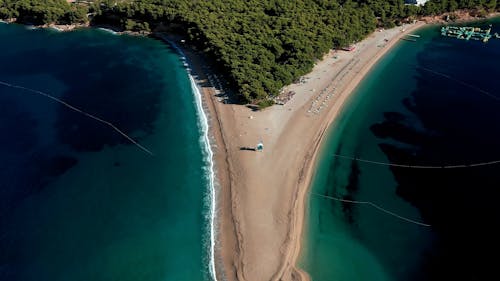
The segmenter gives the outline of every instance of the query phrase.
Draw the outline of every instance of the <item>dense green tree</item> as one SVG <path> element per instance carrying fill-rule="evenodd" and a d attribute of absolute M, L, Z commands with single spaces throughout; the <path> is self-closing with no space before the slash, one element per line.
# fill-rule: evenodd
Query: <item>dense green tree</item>
<path fill-rule="evenodd" d="M 120 1 L 102 1 L 100 20 L 113 19 L 113 17 L 132 19 L 138 22 L 147 22 L 153 27 L 161 23 L 184 25 L 183 31 L 189 40 L 206 52 L 215 62 L 244 99 L 250 101 L 264 100 L 274 95 L 284 86 L 311 70 L 315 60 L 320 59 L 330 48 L 346 46 L 362 39 L 379 25 L 389 27 L 398 24 L 402 19 L 419 15 L 432 15 L 461 8 L 474 8 L 479 6 L 496 7 L 496 2 L 485 0 L 432 0 L 422 8 L 410 5 L 405 5 L 403 0 L 225 0 L 199 1 L 163 0 Z M 129 22 L 123 28 L 136 30 L 138 26 Z"/>
<path fill-rule="evenodd" d="M 70 23 L 83 22 L 87 20 L 87 7 L 80 5 L 71 5 L 65 0 L 0 0 L 0 18 L 6 19 L 17 18 L 18 22 L 38 25 L 52 23 Z"/>
<path fill-rule="evenodd" d="M 189 41 L 205 53 L 226 77 L 230 84 L 245 100 L 267 105 L 269 98 L 278 93 L 283 86 L 290 83 L 311 70 L 315 61 L 321 58 L 329 49 L 346 46 L 360 40 L 380 26 L 390 27 L 399 24 L 402 20 L 420 15 L 435 15 L 458 9 L 474 9 L 480 12 L 490 11 L 499 8 L 498 0 L 430 0 L 422 7 L 404 4 L 404 0 L 209 0 L 97 0 L 86 6 L 70 5 L 64 0 L 0 0 L 0 18 L 18 18 L 18 21 L 39 24 L 55 22 L 77 22 L 85 20 L 87 11 L 92 13 L 94 23 L 102 23 L 121 26 L 124 30 L 147 31 L 160 25 L 169 26 L 184 34 Z"/>

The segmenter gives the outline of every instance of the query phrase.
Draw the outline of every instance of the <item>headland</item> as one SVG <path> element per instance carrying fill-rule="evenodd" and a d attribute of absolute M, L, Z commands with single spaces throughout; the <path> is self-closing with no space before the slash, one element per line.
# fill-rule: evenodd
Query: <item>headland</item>
<path fill-rule="evenodd" d="M 351 51 L 333 50 L 317 63 L 312 71 L 297 82 L 284 88 L 283 93 L 287 102 L 283 105 L 276 105 L 263 110 L 255 110 L 251 107 L 223 102 L 224 94 L 212 79 L 213 75 L 201 56 L 188 48 L 182 48 L 189 58 L 194 75 L 203 95 L 205 108 L 209 112 L 212 137 L 215 141 L 215 160 L 217 165 L 218 193 L 218 220 L 217 275 L 229 280 L 308 280 L 307 274 L 294 267 L 300 252 L 301 234 L 303 229 L 305 200 L 314 171 L 314 164 L 322 140 L 329 126 L 336 118 L 353 91 L 378 60 L 406 35 L 425 24 L 421 21 L 414 24 L 401 26 L 391 29 L 376 31 L 360 42 Z M 252 150 L 260 140 L 265 145 L 262 152 Z M 439 22 L 435 19 L 428 19 L 429 24 Z M 68 27 L 64 30 L 69 30 L 75 27 Z"/>
<path fill-rule="evenodd" d="M 357 44 L 352 51 L 333 50 L 314 66 L 314 70 L 296 83 L 283 88 L 283 95 L 294 95 L 283 105 L 277 105 L 258 111 L 249 106 L 226 103 L 210 72 L 206 67 L 201 56 L 185 48 L 185 52 L 191 62 L 191 67 L 204 96 L 205 104 L 211 118 L 212 137 L 216 140 L 215 158 L 219 183 L 218 212 L 218 276 L 223 276 L 228 280 L 307 280 L 308 276 L 294 266 L 300 252 L 301 234 L 303 226 L 305 200 L 313 173 L 315 160 L 322 140 L 329 126 L 339 113 L 352 92 L 374 64 L 402 38 L 424 24 L 422 21 L 386 30 L 379 29 Z M 265 148 L 261 151 L 253 150 L 261 140 Z"/>

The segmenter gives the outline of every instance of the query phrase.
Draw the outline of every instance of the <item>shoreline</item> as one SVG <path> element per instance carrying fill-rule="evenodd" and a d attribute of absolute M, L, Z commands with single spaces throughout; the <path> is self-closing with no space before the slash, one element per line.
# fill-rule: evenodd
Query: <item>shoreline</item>
<path fill-rule="evenodd" d="M 387 53 L 406 35 L 423 27 L 428 24 L 420 21 L 402 30 L 400 34 L 393 36 L 381 50 L 377 54 L 364 64 L 351 80 L 347 84 L 346 88 L 341 91 L 339 99 L 335 101 L 333 107 L 329 110 L 327 119 L 323 121 L 322 128 L 315 138 L 314 142 L 315 144 L 309 153 L 309 156 L 303 166 L 301 172 L 305 170 L 306 174 L 304 181 L 306 187 L 301 193 L 299 189 L 298 197 L 302 201 L 298 201 L 296 222 L 300 229 L 298 234 L 299 238 L 292 249 L 290 257 L 294 265 L 293 269 L 298 271 L 302 280 L 310 280 L 310 276 L 296 265 L 302 249 L 302 240 L 305 223 L 306 204 L 307 194 L 310 192 L 312 180 L 317 166 L 317 161 L 325 135 L 333 122 L 335 122 L 345 105 L 352 96 L 354 91 L 370 71 L 379 61 Z M 395 30 L 401 27 L 396 27 Z"/>
<path fill-rule="evenodd" d="M 215 96 L 220 90 L 210 83 L 202 56 L 186 46 L 181 47 L 192 62 L 198 85 L 201 90 L 212 121 L 210 131 L 216 142 L 215 158 L 217 177 L 219 181 L 217 216 L 218 232 L 216 253 L 217 259 L 216 269 L 219 280 L 310 280 L 309 275 L 296 265 L 301 252 L 305 218 L 306 202 L 321 146 L 327 131 L 351 96 L 354 90 L 377 62 L 399 42 L 402 37 L 422 27 L 436 23 L 421 22 L 374 32 L 364 40 L 356 44 L 359 48 L 356 52 L 332 51 L 319 61 L 311 73 L 305 75 L 307 82 L 289 85 L 282 92 L 292 91 L 297 92 L 286 105 L 275 105 L 270 108 L 255 112 L 243 105 L 224 104 Z M 327 105 L 317 113 L 311 113 L 311 103 L 321 95 Z M 261 153 L 246 151 L 260 139 L 264 140 L 265 150 Z M 324 97 L 324 92 L 335 91 L 334 83 L 340 89 L 336 95 Z M 268 191 L 279 188 L 280 192 L 270 195 Z M 277 151 L 268 153 L 268 147 Z M 329 65 L 334 65 L 331 73 Z M 268 156 L 275 159 L 263 159 Z"/>
<path fill-rule="evenodd" d="M 424 26 L 441 22 L 419 22 L 400 32 L 395 32 L 386 44 L 380 42 L 377 31 L 359 43 L 356 51 L 352 53 L 342 51 L 332 52 L 317 64 L 312 72 L 306 75 L 308 81 L 302 84 L 293 84 L 285 87 L 286 91 L 293 91 L 297 93 L 285 106 L 277 105 L 259 112 L 254 112 L 242 105 L 222 104 L 215 95 L 222 89 L 216 89 L 209 81 L 203 58 L 186 47 L 180 47 L 189 60 L 193 78 L 202 96 L 203 110 L 208 116 L 210 138 L 216 142 L 210 142 L 215 149 L 216 177 L 219 190 L 215 191 L 217 205 L 212 206 L 216 212 L 215 220 L 217 239 L 214 249 L 216 278 L 220 280 L 309 280 L 309 276 L 295 265 L 301 251 L 304 227 L 306 202 L 321 146 L 328 128 L 335 120 L 354 90 L 371 69 L 404 35 Z M 259 138 L 264 138 L 265 151 L 260 154 L 239 149 L 255 145 Z M 317 114 L 309 112 L 311 105 L 317 97 L 326 104 Z M 378 47 L 372 56 L 362 53 L 371 47 Z M 274 224 L 260 223 L 264 217 L 271 217 Z M 328 92 L 334 91 L 340 82 L 338 93 L 328 97 Z M 268 198 L 270 189 L 278 191 Z M 465 21 L 475 21 L 488 18 L 473 18 Z M 267 246 L 257 246 L 263 239 Z M 357 60 L 353 59 L 364 55 L 368 58 Z M 342 76 L 346 69 L 353 71 Z M 368 40 L 374 40 L 375 44 L 369 45 Z M 258 229 L 248 234 L 247 229 Z M 277 234 L 279 239 L 269 238 Z M 401 27 L 390 29 L 400 31 Z M 275 258 L 268 259 L 265 254 Z M 273 232 L 273 227 L 280 228 Z M 276 168 L 278 177 L 274 176 Z M 338 55 L 341 59 L 333 59 Z M 303 140 L 295 142 L 299 137 Z M 130 34 L 141 36 L 145 34 Z"/>
<path fill-rule="evenodd" d="M 216 154 L 217 178 L 221 181 L 218 200 L 219 242 L 221 247 L 216 250 L 219 259 L 217 274 L 228 280 L 310 280 L 307 274 L 295 266 L 300 253 L 305 211 L 305 204 L 321 144 L 330 125 L 341 110 L 353 91 L 373 66 L 384 55 L 405 35 L 425 25 L 422 21 L 411 25 L 376 32 L 357 44 L 359 48 L 356 52 L 335 51 L 329 54 L 317 64 L 305 83 L 295 84 L 285 87 L 285 91 L 293 91 L 297 93 L 288 103 L 282 106 L 278 105 L 256 112 L 242 105 L 221 103 L 215 96 L 216 90 L 206 79 L 200 59 L 198 54 L 188 53 L 198 77 L 198 83 L 203 92 L 212 119 L 211 133 L 216 136 L 217 150 Z M 314 100 L 323 95 L 324 102 L 333 101 L 317 114 L 311 114 L 310 107 Z M 265 150 L 259 153 L 247 150 L 258 142 L 260 138 L 264 140 Z M 338 94 L 325 96 L 325 91 L 335 91 L 338 85 Z M 316 89 L 325 89 L 317 94 Z"/>
<path fill-rule="evenodd" d="M 205 60 L 200 54 L 196 53 L 190 48 L 182 45 L 180 37 L 168 34 L 155 32 L 151 35 L 165 42 L 178 52 L 181 56 L 180 60 L 184 62 L 190 79 L 196 84 L 191 87 L 196 86 L 199 92 L 202 104 L 202 109 L 207 116 L 208 128 L 208 138 L 215 141 L 209 143 L 214 151 L 212 158 L 215 165 L 214 169 L 216 182 L 215 187 L 212 191 L 212 198 L 211 237 L 211 271 L 216 272 L 212 277 L 216 280 L 233 280 L 227 278 L 228 270 L 224 265 L 230 262 L 221 252 L 220 244 L 232 244 L 231 238 L 235 239 L 236 234 L 233 229 L 232 224 L 226 221 L 232 217 L 231 211 L 220 207 L 220 205 L 228 206 L 232 199 L 230 193 L 231 176 L 228 172 L 230 169 L 229 155 L 223 134 L 221 118 L 217 118 L 220 114 L 216 105 L 217 101 L 215 96 L 219 90 L 214 87 L 208 79 Z M 226 235 L 222 240 L 220 235 L 222 232 L 227 233 L 233 233 L 235 237 Z M 221 217 L 227 218 L 223 221 Z"/>
<path fill-rule="evenodd" d="M 360 60 L 336 68 L 333 75 L 323 74 L 330 70 L 322 66 L 338 54 L 347 54 L 342 51 L 332 52 L 324 57 L 307 76 L 311 76 L 308 80 L 328 76 L 333 79 L 322 85 L 314 84 L 309 87 L 298 84 L 293 84 L 284 88 L 283 93 L 291 91 L 295 93 L 291 102 L 282 106 L 276 105 L 261 112 L 255 113 L 239 106 L 233 106 L 233 115 L 216 117 L 224 120 L 240 118 L 241 123 L 228 129 L 233 131 L 232 138 L 238 139 L 238 132 L 240 139 L 252 133 L 255 141 L 258 134 L 256 130 L 268 129 L 264 123 L 253 127 L 245 117 L 241 121 L 242 114 L 249 115 L 250 120 L 261 118 L 270 123 L 275 118 L 282 122 L 278 127 L 278 136 L 271 140 L 273 149 L 279 144 L 277 148 L 281 154 L 298 153 L 294 157 L 290 155 L 287 160 L 274 162 L 266 168 L 265 162 L 236 156 L 232 161 L 240 168 L 237 175 L 241 177 L 246 184 L 241 184 L 241 178 L 233 187 L 240 193 L 239 189 L 252 188 L 264 183 L 269 188 L 277 187 L 265 181 L 245 178 L 249 175 L 255 177 L 266 177 L 265 172 L 275 169 L 275 173 L 292 179 L 278 181 L 282 190 L 291 193 L 288 206 L 289 212 L 283 215 L 291 221 L 288 225 L 288 232 L 283 235 L 283 241 L 272 241 L 281 243 L 281 247 L 275 247 L 279 253 L 279 264 L 276 271 L 271 274 L 263 275 L 263 269 L 269 267 L 269 263 L 259 261 L 263 255 L 273 255 L 272 247 L 260 246 L 261 240 L 269 238 L 261 234 L 267 228 L 261 227 L 258 217 L 252 222 L 254 231 L 250 234 L 257 238 L 252 237 L 243 239 L 244 234 L 239 240 L 239 257 L 233 264 L 238 276 L 237 280 L 311 280 L 306 273 L 296 266 L 302 247 L 302 235 L 304 230 L 306 199 L 311 187 L 311 182 L 317 163 L 317 159 L 325 134 L 351 96 L 352 93 L 377 62 L 399 42 L 402 37 L 416 30 L 429 25 L 440 23 L 419 21 L 414 24 L 403 26 L 404 29 L 393 34 L 389 40 L 376 46 L 382 48 L 372 56 L 362 53 L 371 51 L 367 47 L 371 37 L 377 37 L 377 31 L 355 45 L 361 45 L 365 47 L 357 56 L 368 56 L 360 66 Z M 249 221 L 248 214 L 260 207 L 270 209 L 270 207 L 256 202 L 265 200 L 266 192 L 264 187 L 263 195 L 257 196 L 247 194 L 236 195 L 232 206 L 233 218 L 241 232 L 245 231 L 245 220 Z M 324 96 L 323 92 L 336 91 L 336 87 L 331 85 L 346 77 L 346 81 L 342 81 L 337 95 L 323 97 L 327 113 L 322 112 L 323 107 L 316 116 L 307 103 L 314 103 L 314 98 Z M 454 22 L 472 22 L 498 16 L 497 12 L 486 18 L 467 18 Z M 279 108 L 290 107 L 292 117 L 283 118 Z M 340 75 L 346 67 L 356 73 L 352 76 Z M 242 206 L 243 197 L 250 196 L 258 198 L 248 200 L 248 207 Z M 289 143 L 290 139 L 297 140 L 305 137 L 310 141 L 305 144 L 300 141 Z M 302 166 L 292 163 L 297 160 L 297 155 L 301 155 Z M 286 223 L 281 218 L 275 222 L 277 228 Z M 292 188 L 282 188 L 283 184 L 295 186 Z M 281 195 L 277 195 L 275 199 L 287 200 Z M 265 179 L 274 184 L 272 176 Z M 322 92 L 318 95 L 314 94 L 318 88 Z M 261 219 L 266 216 L 278 214 L 262 214 Z M 280 163 L 285 165 L 286 169 L 281 169 Z M 401 29 L 401 27 L 394 27 L 392 31 Z M 313 120 L 305 118 L 299 114 L 305 115 Z M 249 165 L 247 161 L 258 162 Z M 322 114 L 328 117 L 315 117 Z M 313 95 L 309 96 L 308 91 L 312 91 Z M 280 205 L 275 200 L 274 205 Z M 246 125 L 249 132 L 245 132 Z M 333 104 L 327 104 L 333 100 Z M 258 166 L 264 164 L 264 168 Z M 260 247 L 259 251 L 254 249 Z"/>
<path fill-rule="evenodd" d="M 179 60 L 183 63 L 191 85 L 191 89 L 194 96 L 196 107 L 197 108 L 198 122 L 201 130 L 203 142 L 200 140 L 206 163 L 205 164 L 208 168 L 207 176 L 209 183 L 209 196 L 208 200 L 209 204 L 209 215 L 208 219 L 209 223 L 209 263 L 208 267 L 210 276 L 214 281 L 218 280 L 216 271 L 215 260 L 216 234 L 217 222 L 216 209 L 217 203 L 216 178 L 214 168 L 214 153 L 212 149 L 213 145 L 211 141 L 211 137 L 213 140 L 213 127 L 209 123 L 209 117 L 206 111 L 203 107 L 206 100 L 201 90 L 199 74 L 195 71 L 193 74 L 193 64 L 185 53 L 174 41 L 175 39 L 156 33 L 154 37 L 170 45 L 170 46 L 180 56 Z"/>

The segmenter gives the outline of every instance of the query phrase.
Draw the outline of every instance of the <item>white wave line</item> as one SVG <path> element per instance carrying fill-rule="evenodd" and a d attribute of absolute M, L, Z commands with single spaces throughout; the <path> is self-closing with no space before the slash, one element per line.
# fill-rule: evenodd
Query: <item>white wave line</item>
<path fill-rule="evenodd" d="M 189 79 L 190 79 L 193 90 L 195 96 L 197 109 L 199 113 L 202 130 L 203 138 L 204 149 L 207 156 L 209 178 L 210 200 L 210 211 L 209 215 L 210 219 L 210 259 L 209 270 L 213 280 L 216 281 L 215 258 L 215 215 L 216 211 L 215 208 L 216 204 L 215 193 L 215 178 L 213 158 L 213 152 L 211 148 L 209 136 L 208 123 L 208 119 L 206 115 L 203 110 L 202 103 L 201 94 L 198 89 L 193 77 L 189 73 Z"/>
<path fill-rule="evenodd" d="M 86 112 L 64 101 L 47 93 L 33 89 L 1 81 L 0 80 L 0 85 L 2 85 L 13 88 L 20 89 L 26 91 L 32 92 L 50 99 L 72 110 L 92 119 L 93 119 L 110 127 L 117 132 L 127 139 L 132 143 L 145 152 L 153 157 L 153 153 L 133 139 L 109 121 L 107 121 L 96 116 Z"/>
<path fill-rule="evenodd" d="M 202 95 L 191 73 L 191 67 L 186 69 L 191 85 L 193 94 L 195 98 L 196 107 L 199 117 L 199 121 L 202 131 L 202 136 L 203 140 L 202 142 L 204 151 L 207 155 L 206 161 L 208 162 L 208 172 L 210 195 L 210 209 L 209 214 L 210 232 L 209 269 L 210 275 L 213 281 L 217 281 L 217 277 L 215 265 L 215 248 L 216 240 L 215 236 L 216 228 L 216 223 L 215 219 L 216 213 L 216 202 L 215 181 L 215 177 L 213 157 L 214 154 L 211 147 L 209 135 L 209 128 L 207 116 L 203 109 Z M 157 34 L 157 37 L 170 44 L 181 57 L 181 61 L 185 64 L 190 65 L 183 51 L 173 42 L 161 34 Z"/>
<path fill-rule="evenodd" d="M 404 217 L 393 212 L 385 209 L 372 202 L 368 201 L 362 201 L 350 200 L 334 197 L 311 192 L 312 195 L 314 195 L 328 199 L 329 199 L 346 203 L 358 204 L 362 204 L 371 206 L 385 213 L 395 217 L 404 221 L 422 226 L 429 227 L 432 225 L 421 222 L 420 222 Z"/>

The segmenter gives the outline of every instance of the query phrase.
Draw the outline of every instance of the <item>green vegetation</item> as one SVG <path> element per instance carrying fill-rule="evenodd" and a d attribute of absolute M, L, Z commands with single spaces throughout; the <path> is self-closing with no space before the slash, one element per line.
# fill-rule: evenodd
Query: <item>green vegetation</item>
<path fill-rule="evenodd" d="M 403 4 L 403 0 L 215 0 L 208 1 L 200 0 L 108 0 L 94 1 L 85 10 L 79 5 L 70 5 L 64 0 L 0 0 L 0 18 L 17 17 L 19 21 L 37 24 L 53 22 L 69 22 L 82 21 L 87 10 L 93 14 L 93 23 L 119 26 L 126 30 L 139 31 L 153 30 L 160 25 L 175 27 L 194 45 L 205 52 L 244 100 L 267 106 L 271 97 L 279 92 L 283 86 L 290 83 L 311 70 L 316 60 L 320 59 L 329 49 L 346 46 L 362 39 L 378 26 L 391 27 L 401 23 L 405 19 L 426 15 L 434 15 L 463 8 L 490 11 L 500 7 L 496 0 L 431 0 L 423 7 Z"/>
<path fill-rule="evenodd" d="M 139 22 L 132 19 L 127 19 L 125 20 L 125 24 L 124 26 L 125 30 L 135 31 L 140 32 L 140 31 L 149 32 L 151 31 L 149 27 L 149 26 L 148 22 Z"/>
<path fill-rule="evenodd" d="M 147 22 L 153 29 L 161 23 L 182 27 L 181 31 L 190 42 L 208 54 L 218 68 L 228 79 L 244 100 L 258 103 L 263 106 L 269 105 L 269 98 L 278 93 L 280 89 L 310 71 L 316 60 L 320 59 L 331 48 L 349 45 L 360 40 L 375 29 L 378 23 L 377 18 L 382 16 L 388 25 L 394 25 L 394 19 L 405 17 L 414 10 L 412 6 L 405 6 L 401 0 L 377 1 L 273 0 L 223 0 L 205 1 L 144 0 L 117 3 L 106 1 L 95 3 L 92 9 L 96 11 L 95 23 L 121 24 L 123 28 L 130 29 L 132 25 L 122 19 L 133 19 L 136 23 Z M 383 5 L 374 10 L 374 3 L 383 3 Z M 390 7 L 380 16 L 376 11 L 385 11 L 385 7 Z"/>
<path fill-rule="evenodd" d="M 488 11 L 493 11 L 500 8 L 500 1 L 494 0 L 432 0 L 427 2 L 423 9 L 422 13 L 426 15 L 438 15 L 447 12 L 452 12 L 459 9 L 468 9 L 475 10 L 475 12 Z"/>
<path fill-rule="evenodd" d="M 80 5 L 71 5 L 65 0 L 0 0 L 0 19 L 6 19 L 17 18 L 17 22 L 38 25 L 53 23 L 57 23 L 64 24 L 84 22 L 87 21 L 87 7 Z"/>
<path fill-rule="evenodd" d="M 262 109 L 270 106 L 274 105 L 274 101 L 270 99 L 264 99 L 262 100 L 257 103 L 258 107 Z"/>

